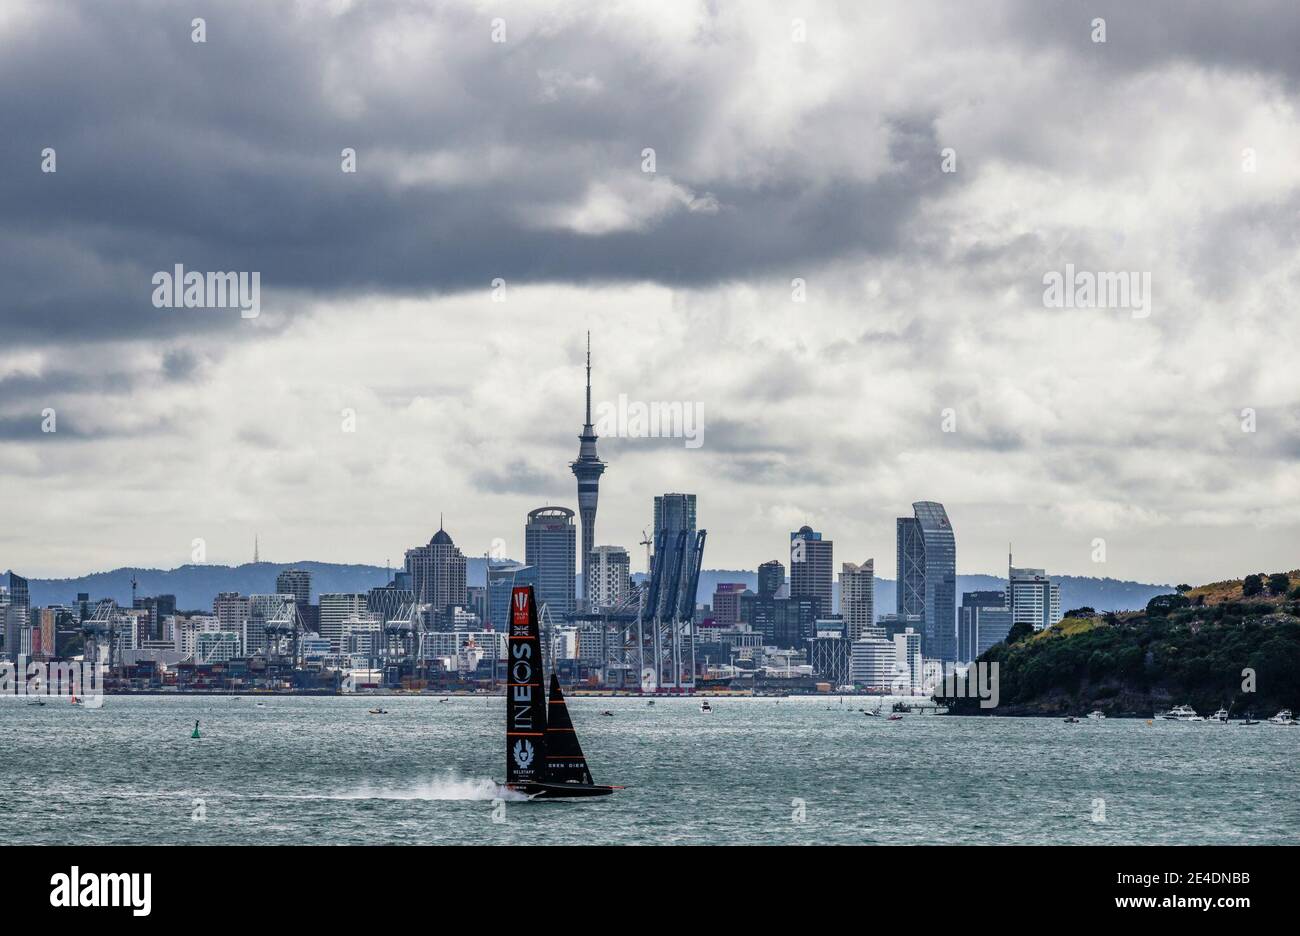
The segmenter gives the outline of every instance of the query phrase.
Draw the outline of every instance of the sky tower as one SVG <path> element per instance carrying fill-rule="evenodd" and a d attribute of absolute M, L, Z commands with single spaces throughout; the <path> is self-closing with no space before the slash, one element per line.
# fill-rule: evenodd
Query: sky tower
<path fill-rule="evenodd" d="M 591 580 L 589 576 L 591 552 L 595 545 L 594 526 L 597 508 L 599 478 L 607 466 L 598 458 L 596 448 L 597 436 L 594 431 L 591 408 L 591 372 L 590 331 L 587 336 L 586 379 L 586 418 L 580 440 L 580 449 L 578 458 L 570 464 L 577 481 L 579 510 L 581 526 L 581 559 L 583 606 L 587 607 Z"/>

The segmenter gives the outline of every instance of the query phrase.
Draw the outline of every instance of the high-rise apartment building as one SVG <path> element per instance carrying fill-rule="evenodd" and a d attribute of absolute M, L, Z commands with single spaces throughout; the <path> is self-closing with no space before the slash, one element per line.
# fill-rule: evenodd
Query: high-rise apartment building
<path fill-rule="evenodd" d="M 300 608 L 310 603 L 311 575 L 308 570 L 294 569 L 287 569 L 282 571 L 277 575 L 275 588 L 278 594 L 291 594 Z"/>
<path fill-rule="evenodd" d="M 874 559 L 868 559 L 863 564 L 843 563 L 840 578 L 841 615 L 845 624 L 847 640 L 856 640 L 863 636 L 868 628 L 874 626 Z"/>
<path fill-rule="evenodd" d="M 631 593 L 630 556 L 627 549 L 617 546 L 597 546 L 592 550 L 585 568 L 591 577 L 590 586 L 587 590 L 589 610 L 613 607 L 628 599 Z"/>
<path fill-rule="evenodd" d="M 244 628 L 250 614 L 250 599 L 235 592 L 221 592 L 213 599 L 213 614 L 217 621 L 219 630 L 231 632 L 241 636 L 244 632 Z"/>

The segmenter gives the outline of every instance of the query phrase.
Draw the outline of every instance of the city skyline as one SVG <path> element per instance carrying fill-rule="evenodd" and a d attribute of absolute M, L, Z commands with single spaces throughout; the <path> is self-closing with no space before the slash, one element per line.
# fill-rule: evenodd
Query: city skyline
<path fill-rule="evenodd" d="M 622 398 L 694 407 L 701 438 L 600 436 L 603 477 L 596 544 L 636 549 L 655 493 L 696 492 L 712 568 L 750 568 L 782 552 L 785 533 L 808 524 L 892 578 L 893 520 L 915 500 L 942 501 L 960 532 L 962 571 L 1000 570 L 1006 541 L 1050 572 L 1158 582 L 1203 581 L 1293 565 L 1300 528 L 1300 392 L 1279 350 L 1300 344 L 1300 318 L 1280 313 L 1300 271 L 1291 236 L 1300 191 L 1294 7 L 1232 17 L 1166 0 L 1139 5 L 1097 0 L 1087 15 L 1047 15 L 1035 0 L 1005 0 L 984 11 L 956 1 L 890 12 L 811 3 L 796 39 L 784 7 L 634 4 L 565 14 L 526 4 L 509 14 L 505 41 L 455 5 L 411 17 L 392 4 L 282 16 L 255 2 L 229 2 L 203 45 L 148 0 L 122 0 L 111 12 L 94 3 L 8 5 L 1 19 L 4 141 L 0 145 L 0 271 L 10 291 L 0 313 L 0 480 L 8 496 L 0 564 L 40 578 L 126 566 L 176 568 L 203 539 L 208 562 L 244 561 L 255 530 L 269 555 L 380 564 L 427 537 L 442 511 L 468 555 L 523 552 L 518 519 L 542 502 L 577 509 L 570 466 L 587 330 L 600 368 L 593 417 Z M 176 268 L 260 273 L 260 312 L 154 306 L 152 276 Z M 1075 271 L 1150 280 L 1140 309 L 1049 303 L 1044 283 Z M 140 123 L 138 88 L 166 88 Z M 1109 18 L 1109 40 L 1090 38 L 1090 16 Z M 375 47 L 392 51 L 380 72 L 366 66 Z M 68 83 L 94 60 L 96 81 Z"/>

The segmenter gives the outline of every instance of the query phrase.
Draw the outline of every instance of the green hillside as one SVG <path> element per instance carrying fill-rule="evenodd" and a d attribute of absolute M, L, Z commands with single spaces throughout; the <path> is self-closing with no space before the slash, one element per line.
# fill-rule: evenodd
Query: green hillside
<path fill-rule="evenodd" d="M 1250 712 L 1265 718 L 1283 707 L 1300 711 L 1300 572 L 1225 582 L 1153 598 L 1145 611 L 1102 615 L 1083 612 L 1039 633 L 1008 636 L 1009 643 L 996 644 L 979 659 L 999 664 L 999 706 L 980 710 L 976 700 L 959 700 L 953 711 L 958 714 L 1035 715 L 1083 714 L 1096 708 L 1111 716 L 1149 716 L 1179 704 L 1189 704 L 1204 715 L 1230 705 L 1234 717 Z"/>

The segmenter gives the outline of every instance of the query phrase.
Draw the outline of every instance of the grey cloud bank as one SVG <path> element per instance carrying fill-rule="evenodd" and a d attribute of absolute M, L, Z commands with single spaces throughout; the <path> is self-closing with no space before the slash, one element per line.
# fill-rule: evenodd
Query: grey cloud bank
<path fill-rule="evenodd" d="M 201 12 L 150 2 L 17 2 L 0 11 L 0 282 L 0 478 L 18 506 L 0 541 L 0 564 L 48 575 L 126 564 L 178 564 L 196 535 L 237 561 L 255 525 L 292 554 L 375 563 L 426 536 L 439 511 L 457 511 L 456 538 L 477 554 L 494 538 L 517 539 L 527 508 L 575 500 L 566 468 L 581 417 L 580 332 L 595 331 L 597 399 L 698 401 L 708 417 L 698 450 L 652 438 L 605 439 L 599 540 L 635 546 L 655 492 L 696 490 L 711 532 L 709 565 L 749 567 L 780 552 L 782 532 L 808 521 L 889 574 L 893 517 L 920 497 L 945 501 L 956 523 L 962 569 L 998 569 L 1008 537 L 1058 571 L 1167 581 L 1293 565 L 1300 526 L 1300 391 L 1278 349 L 1297 346 L 1295 219 L 1300 200 L 1300 122 L 1296 117 L 1300 10 L 1290 3 L 947 2 L 806 5 L 807 42 L 795 42 L 782 4 L 507 4 L 508 41 L 491 42 L 490 14 L 471 4 L 229 2 Z M 261 315 L 153 306 L 151 276 L 179 265 L 192 271 L 261 271 Z M 1150 271 L 1152 312 L 1043 307 L 1043 276 L 1068 264 L 1090 271 Z M 1111 540 L 1107 569 L 1088 560 L 1094 536 Z M 207 17 L 207 42 L 190 41 L 190 16 Z M 57 173 L 40 172 L 42 148 L 58 151 Z M 343 408 L 356 410 L 356 434 L 338 431 Z M 41 432 L 45 407 L 58 411 L 58 433 Z M 1107 18 L 1107 43 L 1088 38 L 1097 16 Z M 505 279 L 507 302 L 491 303 L 492 278 Z M 1242 408 L 1258 412 L 1256 432 L 1241 431 Z M 940 171 L 943 148 L 955 149 L 957 172 Z M 656 173 L 641 172 L 643 148 L 655 148 Z M 343 149 L 355 148 L 357 172 L 341 171 Z M 792 279 L 806 280 L 806 302 L 792 302 Z"/>

